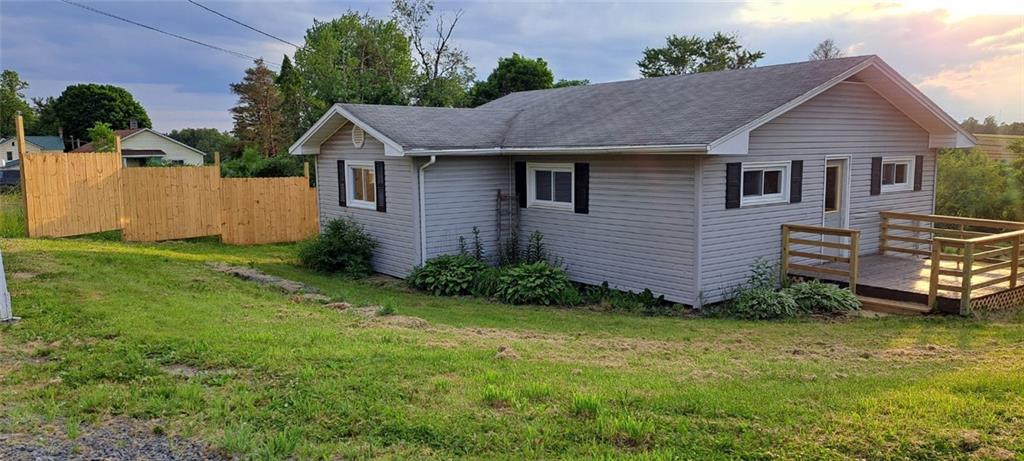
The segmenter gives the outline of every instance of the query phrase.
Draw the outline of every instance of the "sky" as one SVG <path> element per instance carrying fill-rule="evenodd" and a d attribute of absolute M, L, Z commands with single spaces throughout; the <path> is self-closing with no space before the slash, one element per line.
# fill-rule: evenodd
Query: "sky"
<path fill-rule="evenodd" d="M 436 11 L 450 16 L 461 9 L 463 15 L 455 34 L 455 44 L 467 52 L 479 78 L 485 78 L 500 58 L 514 52 L 547 60 L 557 79 L 584 79 L 601 82 L 640 78 L 636 63 L 645 47 L 661 46 L 668 34 L 709 36 L 717 31 L 737 34 L 745 47 L 766 52 L 759 65 L 804 61 L 817 42 L 830 37 L 849 55 L 877 54 L 958 120 L 994 115 L 1001 121 L 1024 121 L 1024 1 L 1002 0 L 921 1 L 875 0 L 871 1 L 694 2 L 548 2 L 488 1 L 436 2 Z M 145 107 L 159 132 L 188 127 L 212 127 L 230 131 L 232 122 L 228 109 L 237 102 L 228 85 L 239 80 L 251 62 L 93 13 L 55 0 L 16 1 L 0 0 L 0 67 L 17 71 L 30 85 L 27 96 L 57 96 L 70 83 L 105 83 L 126 87 Z M 100 10 L 275 63 L 296 48 L 256 33 L 185 1 L 79 1 Z M 231 1 L 197 0 L 204 5 L 297 45 L 314 19 L 327 20 L 352 10 L 387 18 L 390 2 L 292 1 Z"/>

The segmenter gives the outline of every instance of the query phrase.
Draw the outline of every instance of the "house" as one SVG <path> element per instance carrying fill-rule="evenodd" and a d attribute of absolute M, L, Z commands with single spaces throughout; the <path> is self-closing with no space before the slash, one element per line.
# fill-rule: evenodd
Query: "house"
<path fill-rule="evenodd" d="M 186 165 L 200 165 L 204 164 L 205 153 L 167 136 L 147 128 L 116 130 L 115 134 L 121 137 L 122 149 L 122 156 L 126 166 L 144 166 L 149 159 L 159 159 L 169 164 Z M 94 150 L 89 142 L 71 151 L 72 152 L 90 152 Z"/>
<path fill-rule="evenodd" d="M 648 288 L 672 301 L 694 305 L 723 300 L 747 278 L 754 259 L 780 260 L 780 226 L 789 223 L 860 230 L 859 255 L 880 251 L 880 210 L 928 214 L 933 212 L 937 148 L 974 146 L 974 137 L 877 56 L 864 56 L 514 93 L 473 109 L 335 104 L 289 150 L 294 155 L 315 155 L 321 221 L 352 215 L 380 242 L 372 263 L 377 271 L 402 278 L 428 258 L 458 250 L 458 239 L 477 227 L 490 255 L 514 227 L 520 239 L 540 230 L 550 251 L 562 259 L 572 280 L 636 291 Z"/>
<path fill-rule="evenodd" d="M 983 152 L 990 158 L 995 160 L 1009 163 L 1016 159 L 1019 154 L 1009 150 L 1008 145 L 1015 140 L 1024 139 L 1024 136 L 1003 135 L 989 134 L 974 134 L 977 140 L 977 149 Z"/>
<path fill-rule="evenodd" d="M 52 151 L 63 152 L 65 148 L 64 144 L 60 137 L 56 136 L 25 136 L 26 144 L 25 148 L 27 152 L 32 153 L 46 151 Z M 0 139 L 0 168 L 12 169 L 17 167 L 17 163 L 10 164 L 8 163 L 17 161 L 19 157 L 16 137 L 13 136 L 9 138 Z"/>

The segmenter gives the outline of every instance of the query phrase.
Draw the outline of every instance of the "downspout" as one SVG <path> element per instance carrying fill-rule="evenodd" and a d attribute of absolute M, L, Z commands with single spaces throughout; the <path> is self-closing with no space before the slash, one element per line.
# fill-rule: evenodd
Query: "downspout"
<path fill-rule="evenodd" d="M 432 165 L 436 163 L 436 155 L 431 155 L 430 160 L 419 168 L 419 222 L 421 246 L 421 264 L 425 263 L 427 258 L 427 254 L 426 241 L 427 243 L 426 230 L 425 203 L 425 170 Z"/>

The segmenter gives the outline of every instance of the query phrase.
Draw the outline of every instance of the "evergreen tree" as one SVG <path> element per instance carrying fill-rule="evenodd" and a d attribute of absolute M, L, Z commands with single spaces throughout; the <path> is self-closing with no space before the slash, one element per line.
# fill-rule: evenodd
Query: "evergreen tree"
<path fill-rule="evenodd" d="M 278 154 L 286 145 L 283 135 L 281 105 L 281 98 L 277 87 L 274 83 L 275 73 L 267 68 L 262 60 L 257 60 L 254 67 L 245 70 L 245 76 L 241 82 L 230 85 L 231 91 L 239 96 L 238 104 L 229 110 L 233 113 L 235 136 L 245 144 L 256 148 L 262 155 L 270 157 Z"/>
<path fill-rule="evenodd" d="M 288 143 L 294 142 L 306 129 L 303 123 L 303 117 L 304 103 L 301 77 L 293 65 L 291 59 L 285 54 L 278 76 L 275 81 L 281 99 L 282 131 L 282 138 Z"/>

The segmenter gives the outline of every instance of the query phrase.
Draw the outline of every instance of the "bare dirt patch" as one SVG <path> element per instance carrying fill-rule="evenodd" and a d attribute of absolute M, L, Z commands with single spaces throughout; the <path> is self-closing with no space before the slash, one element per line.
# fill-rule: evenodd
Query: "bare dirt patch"
<path fill-rule="evenodd" d="M 127 419 L 116 419 L 92 425 L 82 426 L 74 439 L 69 438 L 65 428 L 51 425 L 44 427 L 42 433 L 25 434 L 21 433 L 0 434 L 0 459 L 19 460 L 137 460 L 169 461 L 201 459 L 208 460 L 227 460 L 225 456 L 199 442 L 165 434 L 161 426 Z"/>
<path fill-rule="evenodd" d="M 258 283 L 262 285 L 272 286 L 281 290 L 287 293 L 317 293 L 319 290 L 314 287 L 295 281 L 271 275 L 250 267 L 234 266 L 218 262 L 210 262 L 206 265 L 216 271 L 234 276 L 241 279 Z"/>
<path fill-rule="evenodd" d="M 31 272 L 14 272 L 9 275 L 12 280 L 28 280 L 36 277 L 41 274 Z"/>

